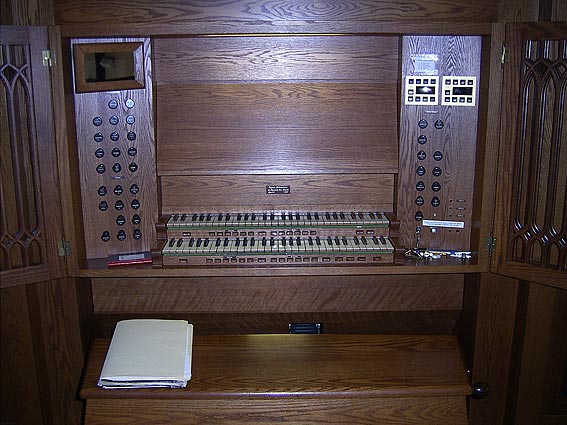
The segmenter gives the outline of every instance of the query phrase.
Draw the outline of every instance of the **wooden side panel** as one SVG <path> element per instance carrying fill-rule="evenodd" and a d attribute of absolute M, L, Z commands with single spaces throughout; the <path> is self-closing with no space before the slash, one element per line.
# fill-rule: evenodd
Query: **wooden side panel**
<path fill-rule="evenodd" d="M 188 212 L 282 210 L 316 211 L 320 210 L 375 211 L 393 211 L 394 176 L 387 174 L 335 174 L 313 175 L 261 175 L 193 176 L 165 176 L 161 177 L 162 199 L 162 211 L 166 214 L 177 212 Z M 268 194 L 265 187 L 269 185 L 289 186 L 290 194 Z"/>
<path fill-rule="evenodd" d="M 513 410 L 509 416 L 514 418 L 514 423 L 519 425 L 544 424 L 548 425 L 565 423 L 567 419 L 567 396 L 564 392 L 567 374 L 567 366 L 565 359 L 567 352 L 567 291 L 553 287 L 524 282 L 521 293 L 523 303 L 516 322 L 521 327 L 514 342 L 514 380 L 515 384 L 511 405 Z"/>
<path fill-rule="evenodd" d="M 490 384 L 490 395 L 482 400 L 471 400 L 470 404 L 469 423 L 473 425 L 481 425 L 504 424 L 506 415 L 506 403 L 509 389 L 508 385 L 516 316 L 516 308 L 518 292 L 518 282 L 513 279 L 493 274 L 483 274 L 480 281 L 478 319 L 477 323 L 474 359 L 474 367 L 472 371 L 472 382 L 484 382 Z"/>
<path fill-rule="evenodd" d="M 16 287 L 0 289 L 1 313 L 1 330 L 0 334 L 1 364 L 1 400 L 0 417 L 2 423 L 43 424 L 40 388 L 37 384 L 38 367 L 35 361 L 30 319 L 25 286 L 21 285 Z"/>

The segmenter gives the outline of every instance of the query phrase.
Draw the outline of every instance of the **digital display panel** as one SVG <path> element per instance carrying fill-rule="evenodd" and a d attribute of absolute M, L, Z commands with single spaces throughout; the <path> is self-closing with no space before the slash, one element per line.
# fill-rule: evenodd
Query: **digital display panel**
<path fill-rule="evenodd" d="M 427 95 L 434 95 L 435 93 L 435 86 L 416 86 L 415 91 L 416 89 L 416 94 Z"/>
<path fill-rule="evenodd" d="M 471 96 L 473 93 L 473 88 L 471 87 L 453 87 L 453 95 L 457 95 L 464 96 L 464 95 Z"/>

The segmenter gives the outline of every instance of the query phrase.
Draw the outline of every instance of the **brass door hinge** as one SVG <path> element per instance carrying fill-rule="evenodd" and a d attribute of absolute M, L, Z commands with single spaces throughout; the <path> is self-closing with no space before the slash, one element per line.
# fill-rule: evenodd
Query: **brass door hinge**
<path fill-rule="evenodd" d="M 505 45 L 502 45 L 500 61 L 501 62 L 501 66 L 504 67 L 505 63 L 509 62 L 510 61 L 509 54 L 508 50 Z"/>
<path fill-rule="evenodd" d="M 51 50 L 43 50 L 42 53 L 42 60 L 43 66 L 48 67 L 52 67 L 56 65 L 56 60 L 55 53 Z"/>
<path fill-rule="evenodd" d="M 488 252 L 490 257 L 495 251 L 496 249 L 496 236 L 495 238 L 492 234 L 485 238 L 485 248 Z"/>
<path fill-rule="evenodd" d="M 60 239 L 58 243 L 58 250 L 59 256 L 64 257 L 68 257 L 71 253 L 71 246 L 70 242 L 63 239 Z"/>

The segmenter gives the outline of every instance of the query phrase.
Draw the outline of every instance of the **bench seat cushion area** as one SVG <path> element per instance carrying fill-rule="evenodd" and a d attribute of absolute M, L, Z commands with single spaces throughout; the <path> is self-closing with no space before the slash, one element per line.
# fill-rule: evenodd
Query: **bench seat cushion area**
<path fill-rule="evenodd" d="M 318 335 L 248 335 L 195 336 L 193 343 L 192 377 L 185 389 L 118 389 L 106 390 L 96 386 L 110 340 L 97 338 L 92 345 L 84 376 L 80 394 L 87 401 L 86 424 L 231 424 L 319 423 L 326 424 L 466 424 L 466 396 L 471 392 L 457 339 L 452 336 L 377 335 Z"/>

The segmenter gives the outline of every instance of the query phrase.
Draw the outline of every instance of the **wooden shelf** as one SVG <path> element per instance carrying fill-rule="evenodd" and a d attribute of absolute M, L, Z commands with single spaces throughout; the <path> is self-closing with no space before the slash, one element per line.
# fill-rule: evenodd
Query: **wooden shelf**
<path fill-rule="evenodd" d="M 256 423 L 306 421 L 313 423 L 374 423 L 393 417 L 404 417 L 407 424 L 466 424 L 466 397 L 471 391 L 461 356 L 457 339 L 452 336 L 323 335 L 261 335 L 195 336 L 193 346 L 192 377 L 185 389 L 163 389 L 105 390 L 96 386 L 110 340 L 96 340 L 92 348 L 80 395 L 87 400 L 86 422 L 90 424 L 118 423 L 126 417 L 140 424 L 161 422 L 186 423 L 199 420 L 208 423 L 235 423 L 245 417 Z"/>

